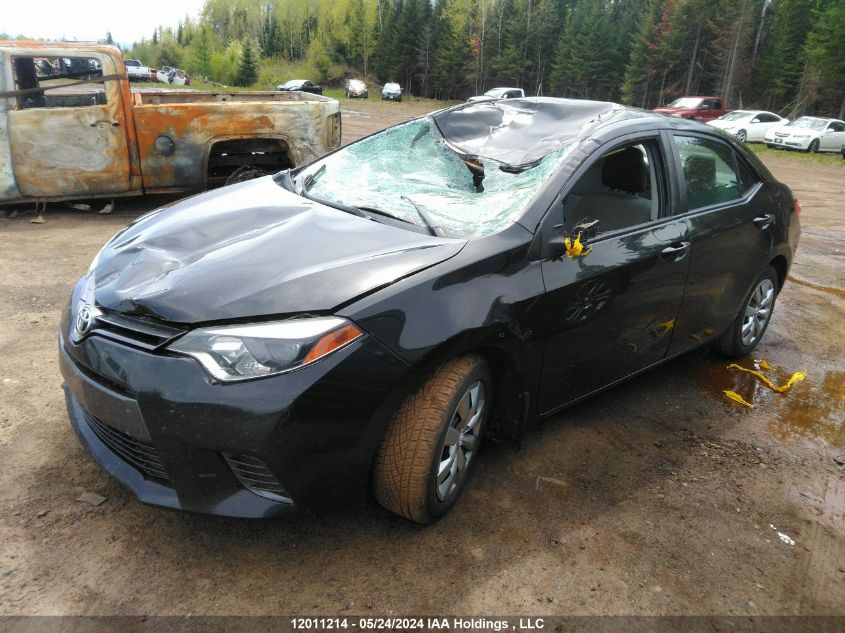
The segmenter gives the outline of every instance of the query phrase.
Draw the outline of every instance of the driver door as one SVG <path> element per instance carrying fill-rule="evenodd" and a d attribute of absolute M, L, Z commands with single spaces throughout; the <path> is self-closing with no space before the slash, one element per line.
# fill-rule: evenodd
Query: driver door
<path fill-rule="evenodd" d="M 845 124 L 841 121 L 834 121 L 829 123 L 820 141 L 820 149 L 826 151 L 839 151 L 845 141 Z"/>
<path fill-rule="evenodd" d="M 19 93 L 14 110 L 8 111 L 8 131 L 15 177 L 19 191 L 25 197 L 63 197 L 122 192 L 130 189 L 130 164 L 126 125 L 118 80 L 98 82 L 96 78 L 117 73 L 112 57 L 94 52 L 68 55 L 66 50 L 53 55 L 39 51 L 37 55 L 22 52 L 12 57 L 15 86 Z"/>
<path fill-rule="evenodd" d="M 562 205 L 553 207 L 540 229 L 544 237 L 562 229 L 571 233 L 586 221 L 598 220 L 598 232 L 589 241 L 589 254 L 579 257 L 553 257 L 544 259 L 541 268 L 546 289 L 540 310 L 546 334 L 543 365 L 538 404 L 540 413 L 548 413 L 662 360 L 667 354 L 686 285 L 690 246 L 687 221 L 672 216 L 673 208 L 664 141 L 658 136 L 635 138 L 609 149 L 603 148 L 581 168 L 569 190 L 563 192 Z"/>

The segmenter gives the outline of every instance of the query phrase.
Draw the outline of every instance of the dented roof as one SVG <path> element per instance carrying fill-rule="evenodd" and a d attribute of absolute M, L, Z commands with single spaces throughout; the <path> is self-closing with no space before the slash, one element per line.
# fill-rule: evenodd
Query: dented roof
<path fill-rule="evenodd" d="M 460 153 L 470 156 L 492 159 L 516 168 L 530 166 L 548 154 L 570 143 L 585 137 L 595 128 L 617 118 L 628 118 L 647 115 L 617 104 L 605 102 L 539 97 L 468 103 L 464 106 L 441 111 L 432 115 L 443 137 Z"/>

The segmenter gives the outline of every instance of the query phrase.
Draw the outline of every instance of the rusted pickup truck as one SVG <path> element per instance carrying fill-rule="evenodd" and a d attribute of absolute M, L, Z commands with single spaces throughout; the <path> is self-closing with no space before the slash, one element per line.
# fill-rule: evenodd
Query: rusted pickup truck
<path fill-rule="evenodd" d="M 21 41 L 0 41 L 0 205 L 10 203 L 115 197 L 148 193 L 175 193 L 201 190 L 252 174 L 269 173 L 308 162 L 337 147 L 341 141 L 341 121 L 338 101 L 300 92 L 213 93 L 179 90 L 131 90 L 122 56 L 117 48 L 92 44 Z"/>

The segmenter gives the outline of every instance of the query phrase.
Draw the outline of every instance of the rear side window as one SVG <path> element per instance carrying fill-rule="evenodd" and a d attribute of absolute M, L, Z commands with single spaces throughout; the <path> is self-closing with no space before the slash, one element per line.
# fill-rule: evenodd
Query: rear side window
<path fill-rule="evenodd" d="M 756 181 L 752 174 L 744 174 L 750 184 L 746 185 L 736 171 L 736 162 L 733 152 L 728 146 L 718 142 L 696 137 L 676 136 L 674 138 L 681 161 L 686 185 L 688 209 L 692 210 L 722 203 L 740 198 Z"/>
<path fill-rule="evenodd" d="M 752 170 L 740 160 L 738 158 L 736 162 L 737 167 L 739 190 L 740 195 L 744 196 L 760 182 L 760 180 Z"/>

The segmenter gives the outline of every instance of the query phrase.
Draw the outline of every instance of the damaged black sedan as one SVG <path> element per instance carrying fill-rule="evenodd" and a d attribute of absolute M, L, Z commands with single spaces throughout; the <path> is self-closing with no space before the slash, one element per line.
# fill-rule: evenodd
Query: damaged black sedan
<path fill-rule="evenodd" d="M 97 461 L 145 502 L 178 509 L 242 517 L 268 517 L 299 508 L 323 509 L 364 503 L 370 494 L 391 511 L 423 524 L 439 518 L 458 500 L 485 436 L 518 438 L 533 423 L 618 382 L 708 342 L 733 357 L 749 353 L 763 337 L 795 252 L 800 232 L 797 201 L 748 150 L 714 128 L 603 102 L 534 98 L 460 105 L 376 133 L 303 167 L 193 197 L 141 217 L 111 239 L 76 286 L 60 327 L 59 348 L 69 416 L 79 437 Z"/>

